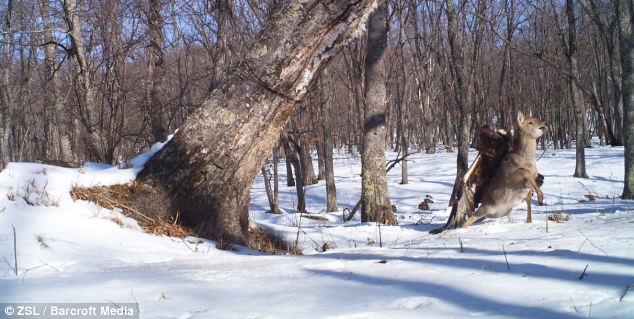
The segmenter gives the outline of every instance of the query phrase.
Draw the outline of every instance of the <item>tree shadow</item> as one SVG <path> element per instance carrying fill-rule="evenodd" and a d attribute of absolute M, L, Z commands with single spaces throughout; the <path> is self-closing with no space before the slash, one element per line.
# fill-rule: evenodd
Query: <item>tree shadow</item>
<path fill-rule="evenodd" d="M 505 253 L 509 256 L 529 256 L 550 257 L 555 258 L 577 260 L 587 262 L 597 262 L 618 264 L 627 265 L 634 265 L 634 259 L 619 257 L 596 255 L 564 249 L 556 249 L 549 251 L 540 251 L 528 250 L 508 251 Z M 500 255 L 500 251 L 485 249 L 466 247 L 462 248 L 463 253 L 471 254 L 492 255 Z M 444 247 L 425 247 L 424 251 L 443 251 L 452 250 L 456 252 L 460 252 L 460 248 Z M 411 250 L 411 248 L 392 248 L 395 249 L 406 249 Z"/>
<path fill-rule="evenodd" d="M 411 292 L 423 296 L 427 296 L 441 300 L 464 309 L 480 313 L 485 312 L 495 313 L 497 315 L 504 315 L 516 318 L 558 318 L 562 319 L 573 318 L 580 318 L 582 317 L 568 313 L 539 307 L 518 305 L 501 302 L 475 295 L 465 291 L 435 283 L 419 280 L 406 280 L 363 275 L 358 275 L 328 270 L 308 270 L 318 275 L 333 277 L 347 281 L 355 281 L 365 285 L 388 286 Z"/>
<path fill-rule="evenodd" d="M 388 259 L 454 268 L 460 269 L 475 270 L 492 273 L 510 273 L 518 276 L 545 279 L 550 279 L 590 285 L 621 289 L 634 280 L 633 276 L 609 273 L 599 273 L 593 272 L 592 259 L 587 260 L 579 259 L 590 265 L 582 280 L 579 279 L 583 270 L 583 265 L 579 264 L 579 269 L 570 270 L 558 268 L 532 263 L 515 263 L 509 262 L 508 267 L 505 261 L 497 261 L 489 259 L 475 258 L 452 258 L 436 257 L 432 256 L 424 258 L 418 258 L 406 256 L 389 256 Z M 381 260 L 387 257 L 379 254 L 336 254 L 326 254 L 314 255 L 318 258 L 331 258 L 339 260 L 345 259 L 360 260 Z M 504 255 L 499 251 L 485 251 L 486 254 L 497 255 L 504 259 Z M 631 264 L 628 259 L 623 259 L 618 262 Z M 513 255 L 510 251 L 506 255 Z M 472 250 L 473 253 L 478 250 Z"/>

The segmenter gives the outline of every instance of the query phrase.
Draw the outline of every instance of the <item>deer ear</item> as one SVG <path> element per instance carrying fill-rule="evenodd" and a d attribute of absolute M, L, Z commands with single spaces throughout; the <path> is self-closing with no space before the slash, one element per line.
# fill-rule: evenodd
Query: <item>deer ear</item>
<path fill-rule="evenodd" d="M 522 111 L 518 112 L 518 114 L 517 118 L 518 124 L 521 124 L 524 120 L 524 116 L 522 112 L 520 112 Z"/>

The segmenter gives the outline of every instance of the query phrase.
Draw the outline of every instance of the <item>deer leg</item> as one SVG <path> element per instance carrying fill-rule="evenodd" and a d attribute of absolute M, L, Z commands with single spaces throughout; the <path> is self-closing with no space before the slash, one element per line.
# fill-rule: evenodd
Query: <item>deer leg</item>
<path fill-rule="evenodd" d="M 543 194 L 536 181 L 535 178 L 533 178 L 531 173 L 527 170 L 522 168 L 520 168 L 522 176 L 526 179 L 532 189 L 537 193 L 538 203 L 540 206 L 544 204 L 543 199 Z"/>
<path fill-rule="evenodd" d="M 511 208 L 508 208 L 493 204 L 484 204 L 476 210 L 472 216 L 468 218 L 468 220 L 464 223 L 463 228 L 465 228 L 471 225 L 476 222 L 489 217 L 502 217 L 509 214 L 511 212 Z"/>
<path fill-rule="evenodd" d="M 529 190 L 526 197 L 527 211 L 526 223 L 532 223 L 531 208 L 532 191 Z"/>
<path fill-rule="evenodd" d="M 484 204 L 477 209 L 467 220 L 463 225 L 463 228 L 465 228 L 480 220 L 481 220 L 486 216 L 489 209 L 489 205 Z"/>
<path fill-rule="evenodd" d="M 478 216 L 472 215 L 472 216 L 468 218 L 466 222 L 464 223 L 462 227 L 465 228 L 466 228 L 476 222 L 484 218 Z"/>

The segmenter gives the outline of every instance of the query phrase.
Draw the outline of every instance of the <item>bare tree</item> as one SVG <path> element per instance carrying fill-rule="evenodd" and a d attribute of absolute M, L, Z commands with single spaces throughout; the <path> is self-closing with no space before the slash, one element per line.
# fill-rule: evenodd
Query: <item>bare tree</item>
<path fill-rule="evenodd" d="M 585 119 L 585 109 L 581 93 L 574 80 L 580 78 L 578 66 L 577 54 L 578 46 L 576 20 L 573 0 L 566 0 L 567 34 L 567 39 L 562 39 L 563 44 L 570 74 L 572 75 L 569 79 L 569 88 L 574 109 L 575 119 L 576 161 L 574 177 L 588 178 L 585 167 L 585 152 L 586 142 L 585 127 L 584 123 Z"/>
<path fill-rule="evenodd" d="M 164 120 L 165 98 L 162 96 L 164 89 L 165 70 L 164 65 L 164 36 L 163 27 L 164 23 L 162 13 L 162 5 L 161 0 L 148 0 L 145 10 L 145 14 L 147 22 L 148 49 L 148 53 L 150 57 L 148 61 L 148 75 L 151 83 L 148 88 L 147 108 L 149 115 L 152 135 L 154 141 L 161 141 L 165 139 L 166 135 L 166 130 Z"/>
<path fill-rule="evenodd" d="M 77 96 L 78 106 L 76 112 L 80 121 L 81 127 L 80 137 L 85 146 L 88 150 L 88 158 L 101 161 L 107 161 L 105 152 L 100 141 L 102 137 L 99 133 L 98 129 L 97 106 L 95 99 L 95 92 L 87 57 L 84 46 L 84 41 L 82 33 L 82 25 L 80 17 L 80 8 L 77 4 L 77 0 L 63 0 L 64 18 L 68 28 L 68 35 L 70 39 L 71 45 L 70 51 L 76 63 L 77 69 L 77 83 L 75 90 Z"/>
<path fill-rule="evenodd" d="M 9 88 L 10 76 L 11 52 L 9 39 L 11 39 L 11 23 L 13 11 L 13 0 L 8 0 L 4 18 L 2 22 L 2 41 L 0 41 L 0 116 L 0 167 L 4 167 L 12 158 L 11 153 L 11 148 L 9 144 L 9 121 L 12 99 Z"/>
<path fill-rule="evenodd" d="M 62 117 L 65 111 L 64 104 L 60 90 L 59 76 L 56 50 L 57 42 L 53 35 L 53 27 L 50 17 L 50 7 L 49 0 L 40 0 L 40 13 L 43 25 L 45 42 L 44 44 L 45 62 L 45 66 L 47 85 L 47 91 L 45 94 L 45 106 L 51 107 L 51 117 L 50 130 L 53 153 L 51 157 L 67 163 L 73 161 L 69 132 L 65 128 L 69 126 L 68 124 L 64 125 Z"/>
<path fill-rule="evenodd" d="M 463 36 L 459 25 L 458 14 L 454 5 L 453 1 L 446 1 L 447 28 L 449 45 L 451 60 L 451 67 L 453 76 L 456 82 L 455 91 L 456 89 L 457 102 L 460 112 L 458 139 L 457 170 L 450 205 L 459 197 L 459 192 L 463 177 L 468 168 L 468 152 L 470 141 L 472 122 L 472 112 L 468 98 L 469 92 L 469 86 L 465 68 L 463 52 Z"/>
<path fill-rule="evenodd" d="M 625 169 L 624 188 L 622 196 L 623 199 L 634 199 L 634 4 L 628 0 L 616 0 L 616 13 L 618 17 L 618 21 L 620 52 L 622 67 L 624 120 L 623 129 L 625 145 Z"/>
<path fill-rule="evenodd" d="M 391 207 L 385 169 L 385 165 L 387 107 L 385 63 L 386 57 L 387 35 L 387 4 L 382 4 L 372 16 L 368 26 L 367 49 L 365 61 L 365 78 L 363 144 L 361 153 L 362 173 L 362 208 L 361 215 L 362 221 L 375 221 L 388 224 L 396 224 L 397 222 Z"/>

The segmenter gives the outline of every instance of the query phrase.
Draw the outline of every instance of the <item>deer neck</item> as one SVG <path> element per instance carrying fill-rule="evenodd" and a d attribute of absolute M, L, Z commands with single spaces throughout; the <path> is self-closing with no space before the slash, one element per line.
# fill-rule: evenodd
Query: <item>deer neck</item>
<path fill-rule="evenodd" d="M 536 156 L 537 140 L 531 137 L 521 134 L 520 135 L 518 146 L 514 153 L 519 155 L 526 161 L 532 163 L 536 161 Z"/>

